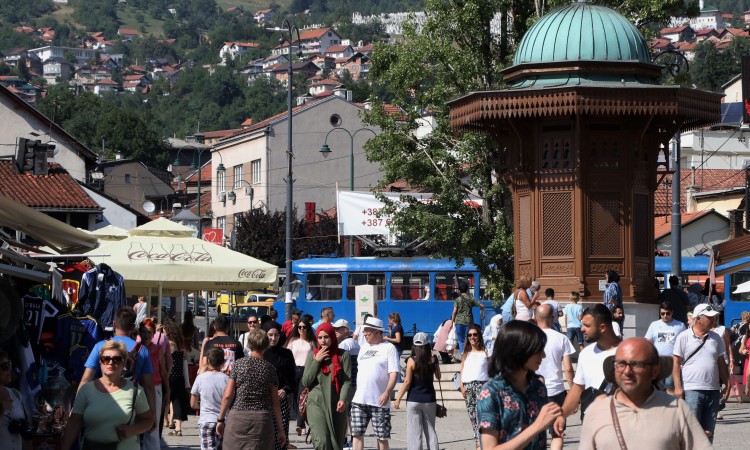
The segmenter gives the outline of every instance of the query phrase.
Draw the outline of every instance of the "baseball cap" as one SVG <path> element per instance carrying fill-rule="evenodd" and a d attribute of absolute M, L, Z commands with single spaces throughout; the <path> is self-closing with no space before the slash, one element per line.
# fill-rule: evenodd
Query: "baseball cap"
<path fill-rule="evenodd" d="M 297 308 L 292 308 L 290 312 L 290 315 L 299 315 L 301 316 L 303 311 Z"/>
<path fill-rule="evenodd" d="M 343 319 L 339 319 L 332 324 L 333 328 L 339 328 L 344 327 L 349 328 L 349 324 L 347 320 Z"/>
<path fill-rule="evenodd" d="M 383 321 L 373 316 L 371 316 L 366 319 L 363 325 L 363 328 L 367 328 L 372 329 L 379 331 L 383 331 Z"/>
<path fill-rule="evenodd" d="M 415 335 L 413 339 L 413 345 L 420 346 L 429 345 L 429 339 L 426 333 L 420 332 L 416 334 Z"/>
<path fill-rule="evenodd" d="M 711 305 L 707 304 L 700 304 L 694 308 L 693 312 L 693 316 L 696 318 L 701 315 L 709 317 L 714 317 L 719 315 L 720 313 L 714 309 Z"/>

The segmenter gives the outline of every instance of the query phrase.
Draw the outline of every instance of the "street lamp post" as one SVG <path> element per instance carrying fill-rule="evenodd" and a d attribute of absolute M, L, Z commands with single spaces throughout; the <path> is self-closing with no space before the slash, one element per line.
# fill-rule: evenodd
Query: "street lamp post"
<path fill-rule="evenodd" d="M 292 127 L 292 111 L 293 107 L 292 102 L 293 80 L 292 53 L 292 45 L 295 32 L 296 32 L 298 45 L 298 58 L 302 56 L 301 47 L 301 42 L 299 30 L 295 25 L 292 25 L 288 18 L 285 18 L 281 27 L 267 28 L 270 31 L 282 32 L 282 40 L 288 41 L 288 77 L 287 81 L 288 87 L 288 148 L 287 152 L 288 162 L 288 170 L 286 182 L 287 186 L 286 211 L 286 230 L 285 275 L 284 287 L 285 293 L 285 320 L 291 319 L 292 298 L 291 287 L 290 283 L 292 275 L 292 230 L 293 214 L 292 210 L 293 206 L 293 162 Z"/>
<path fill-rule="evenodd" d="M 331 150 L 327 143 L 328 136 L 335 131 L 342 131 L 349 135 L 350 139 L 350 191 L 354 192 L 354 137 L 361 131 L 369 131 L 375 136 L 377 136 L 376 132 L 368 128 L 360 128 L 354 131 L 353 133 L 342 127 L 335 127 L 327 132 L 323 145 L 320 150 L 324 157 L 327 157 L 331 152 Z M 354 240 L 351 235 L 349 238 L 349 256 L 354 257 Z"/>
<path fill-rule="evenodd" d="M 201 157 L 204 151 L 210 151 L 210 147 L 204 147 L 200 148 L 189 145 L 179 149 L 173 164 L 175 167 L 180 165 L 180 161 L 179 156 L 182 150 L 189 149 L 193 150 L 193 159 L 190 167 L 193 171 L 197 169 L 198 179 L 197 189 L 198 189 L 197 197 L 198 227 L 198 238 L 202 240 L 202 218 L 203 218 L 201 210 L 201 176 L 202 170 Z M 194 295 L 193 314 L 195 318 L 198 314 L 198 307 L 200 299 L 200 295 Z M 208 309 L 208 303 L 206 302 L 205 314 L 206 322 L 206 331 L 208 331 L 209 324 Z M 225 168 L 222 162 L 217 168 L 217 172 L 225 172 Z M 196 165 L 196 156 L 198 162 Z"/>

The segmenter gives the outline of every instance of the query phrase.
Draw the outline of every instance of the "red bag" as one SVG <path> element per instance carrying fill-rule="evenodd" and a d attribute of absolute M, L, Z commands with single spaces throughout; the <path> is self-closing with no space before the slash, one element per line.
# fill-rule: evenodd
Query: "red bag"
<path fill-rule="evenodd" d="M 309 388 L 305 388 L 300 394 L 299 399 L 299 410 L 300 414 L 304 421 L 305 419 L 306 421 L 306 409 L 307 397 L 309 393 Z"/>

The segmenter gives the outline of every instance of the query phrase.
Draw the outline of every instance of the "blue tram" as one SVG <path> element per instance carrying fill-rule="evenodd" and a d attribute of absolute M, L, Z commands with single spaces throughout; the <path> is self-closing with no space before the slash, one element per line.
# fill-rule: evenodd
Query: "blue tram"
<path fill-rule="evenodd" d="M 378 316 L 385 321 L 390 312 L 399 312 L 405 332 L 409 334 L 420 331 L 432 334 L 444 320 L 450 319 L 453 307 L 452 293 L 458 290 L 458 281 L 465 280 L 469 286 L 469 294 L 483 303 L 487 311 L 487 320 L 492 314 L 492 303 L 485 295 L 486 282 L 474 265 L 468 260 L 459 268 L 453 260 L 422 257 L 362 257 L 348 258 L 326 257 L 311 257 L 293 262 L 292 271 L 298 281 L 299 290 L 292 293 L 296 300 L 296 307 L 318 320 L 321 308 L 332 306 L 338 318 L 345 318 L 351 322 L 355 316 L 355 285 L 374 285 L 378 294 Z M 278 302 L 275 309 L 283 311 L 283 302 Z M 479 312 L 475 310 L 475 321 L 479 322 Z"/>

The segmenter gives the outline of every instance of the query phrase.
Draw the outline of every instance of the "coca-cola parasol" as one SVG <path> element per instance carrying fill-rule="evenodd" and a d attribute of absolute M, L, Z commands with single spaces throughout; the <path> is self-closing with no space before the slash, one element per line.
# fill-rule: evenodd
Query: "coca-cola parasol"
<path fill-rule="evenodd" d="M 164 218 L 160 218 L 129 231 L 126 239 L 110 242 L 104 246 L 89 252 L 91 260 L 97 263 L 106 263 L 123 276 L 128 295 L 142 292 L 148 288 L 162 287 L 165 291 L 174 290 L 246 290 L 262 288 L 274 283 L 277 277 L 277 267 L 227 248 L 193 237 L 194 230 Z"/>

